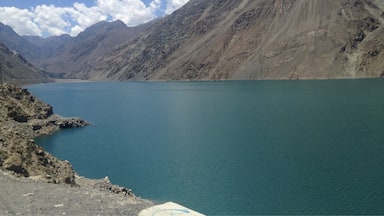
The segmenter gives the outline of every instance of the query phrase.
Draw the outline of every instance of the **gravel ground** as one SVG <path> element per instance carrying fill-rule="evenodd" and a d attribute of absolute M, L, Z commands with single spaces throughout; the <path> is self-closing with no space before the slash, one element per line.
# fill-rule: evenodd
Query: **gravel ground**
<path fill-rule="evenodd" d="M 102 185 L 111 185 L 108 180 L 104 179 L 99 180 L 95 180 L 77 177 L 76 181 L 79 186 L 71 186 L 64 184 L 57 184 L 47 183 L 38 179 L 19 177 L 13 175 L 6 171 L 0 170 L 0 215 L 137 215 L 143 209 L 153 206 L 152 202 L 138 198 L 134 196 L 123 193 L 115 193 L 110 190 L 106 190 Z"/>

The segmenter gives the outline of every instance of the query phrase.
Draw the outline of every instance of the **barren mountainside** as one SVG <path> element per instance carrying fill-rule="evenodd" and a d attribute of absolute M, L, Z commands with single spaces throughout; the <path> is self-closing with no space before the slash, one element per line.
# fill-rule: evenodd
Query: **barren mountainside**
<path fill-rule="evenodd" d="M 56 47 L 52 47 L 52 45 L 48 44 L 44 47 L 43 51 L 47 49 L 52 49 L 51 53 L 47 53 L 37 58 L 33 58 L 31 61 L 35 62 L 45 70 L 59 77 L 81 78 L 86 79 L 79 71 L 79 69 L 86 60 L 94 58 L 96 56 L 102 56 L 123 44 L 128 42 L 148 27 L 148 25 L 142 25 L 134 27 L 128 27 L 122 22 L 118 20 L 114 22 L 100 22 L 88 28 L 77 36 L 72 38 Z"/>
<path fill-rule="evenodd" d="M 312 79 L 374 77 L 384 76 L 384 50 L 384 3 L 379 0 L 243 0 L 236 1 L 228 0 L 192 0 L 182 8 L 159 21 L 134 41 L 108 54 L 87 61 L 79 72 L 87 78 L 98 80 L 216 80 L 228 79 Z"/>
<path fill-rule="evenodd" d="M 31 57 L 36 56 L 40 56 L 41 52 L 39 47 L 31 43 L 26 39 L 16 33 L 11 27 L 0 22 L 0 42 L 2 43 L 10 49 L 17 51 L 20 54 L 24 57 L 29 60 Z"/>
<path fill-rule="evenodd" d="M 142 32 L 153 24 L 152 22 L 133 27 L 128 27 L 121 21 L 118 20 L 113 22 L 100 22 L 93 25 L 88 28 L 75 37 L 72 37 L 68 35 L 52 36 L 48 38 L 44 38 L 37 36 L 21 36 L 14 32 L 12 28 L 4 24 L 0 23 L 0 42 L 4 43 L 9 48 L 16 51 L 34 65 L 42 69 L 53 78 L 81 78 L 86 79 L 79 69 L 88 59 L 92 59 L 96 57 L 103 56 L 122 45 L 128 43 Z"/>
<path fill-rule="evenodd" d="M 379 0 L 207 0 L 190 0 L 187 4 L 170 15 L 136 27 L 128 27 L 120 21 L 96 23 L 75 37 L 67 35 L 45 38 L 17 35 L 10 27 L 0 23 L 0 42 L 21 54 L 27 60 L 55 78 L 75 78 L 95 80 L 222 80 L 231 79 L 235 80 L 264 79 L 318 79 L 384 77 L 384 2 Z"/>
<path fill-rule="evenodd" d="M 8 82 L 20 84 L 25 84 L 36 83 L 47 82 L 51 81 L 44 72 L 30 63 L 22 56 L 16 52 L 10 49 L 0 42 L 0 76 L 1 82 Z"/>

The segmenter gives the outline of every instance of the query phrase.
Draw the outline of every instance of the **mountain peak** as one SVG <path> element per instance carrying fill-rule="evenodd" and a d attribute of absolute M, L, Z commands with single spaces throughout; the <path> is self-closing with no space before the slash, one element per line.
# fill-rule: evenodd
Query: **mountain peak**
<path fill-rule="evenodd" d="M 119 20 L 116 20 L 112 22 L 111 23 L 117 26 L 123 27 L 127 27 L 127 26 L 123 21 Z"/>
<path fill-rule="evenodd" d="M 118 28 L 121 29 L 126 29 L 127 27 L 122 21 L 118 20 L 111 22 L 105 21 L 101 21 L 87 28 L 82 32 L 80 34 L 93 31 L 105 31 Z"/>

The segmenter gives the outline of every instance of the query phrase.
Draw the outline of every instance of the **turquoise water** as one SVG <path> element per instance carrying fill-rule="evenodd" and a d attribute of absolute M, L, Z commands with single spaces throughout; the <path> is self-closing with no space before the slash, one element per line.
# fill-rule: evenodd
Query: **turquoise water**
<path fill-rule="evenodd" d="M 80 175 L 95 178 L 109 176 L 112 182 L 132 188 L 137 195 L 157 202 L 174 201 L 206 214 L 379 214 L 384 214 L 384 80 L 367 80 L 305 81 L 242 81 L 220 82 L 140 82 L 45 84 L 28 87 L 32 93 L 54 106 L 56 112 L 65 116 L 78 116 L 91 122 L 92 126 L 80 129 L 62 131 L 51 136 L 37 139 L 38 143 L 61 159 L 69 160 Z"/>

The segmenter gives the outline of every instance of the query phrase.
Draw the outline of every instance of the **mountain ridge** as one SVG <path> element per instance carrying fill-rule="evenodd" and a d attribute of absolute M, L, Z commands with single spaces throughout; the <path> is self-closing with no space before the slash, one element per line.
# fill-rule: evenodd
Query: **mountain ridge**
<path fill-rule="evenodd" d="M 48 55 L 43 56 L 30 60 L 51 73 L 51 75 L 63 78 L 76 78 L 87 79 L 88 77 L 84 74 L 78 72 L 80 67 L 82 66 L 84 62 L 97 56 L 101 56 L 106 54 L 122 44 L 128 43 L 131 39 L 136 37 L 149 26 L 145 24 L 134 27 L 127 27 L 122 21 L 118 20 L 113 22 L 109 22 L 103 21 L 95 24 L 87 28 L 76 37 L 72 37 L 63 43 L 61 43 Z M 46 49 L 52 49 L 52 45 L 48 43 L 48 47 L 43 47 Z"/>
<path fill-rule="evenodd" d="M 67 35 L 44 39 L 32 37 L 17 38 L 9 44 L 22 46 L 19 52 L 34 64 L 58 78 L 76 78 L 94 80 L 229 80 L 282 79 L 329 79 L 383 77 L 384 73 L 384 35 L 384 2 L 377 0 L 313 0 L 309 1 L 293 0 L 191 0 L 181 8 L 167 16 L 136 27 L 128 27 L 120 21 L 97 23 L 73 38 Z M 1 41 L 4 29 L 11 35 L 12 30 L 2 27 L 0 31 Z"/>
<path fill-rule="evenodd" d="M 10 49 L 2 43 L 0 41 L 0 82 L 8 82 L 20 84 L 24 85 L 26 84 L 48 82 L 53 81 L 47 77 L 46 73 L 30 63 L 22 56 L 15 51 Z"/>
<path fill-rule="evenodd" d="M 0 42 L 1 42 L 6 46 L 11 49 L 16 51 L 26 58 L 27 59 L 29 59 L 34 56 L 40 56 L 40 48 L 31 43 L 27 40 L 21 36 L 16 33 L 11 27 L 0 22 Z"/>
<path fill-rule="evenodd" d="M 154 25 L 144 34 L 129 45 L 106 56 L 102 56 L 86 65 L 83 70 L 90 74 L 95 74 L 94 79 L 99 80 L 107 79 L 118 80 L 189 80 L 262 79 L 326 79 L 349 78 L 380 77 L 384 64 L 379 60 L 383 58 L 383 2 L 371 0 L 317 0 L 309 1 L 287 0 L 257 0 L 253 1 L 245 0 L 240 1 L 218 0 L 203 1 L 199 0 L 192 0 L 183 7 Z"/>
<path fill-rule="evenodd" d="M 79 72 L 79 68 L 89 59 L 95 58 L 95 56 L 101 56 L 106 54 L 115 48 L 127 43 L 139 35 L 143 31 L 152 25 L 152 22 L 147 23 L 133 27 L 127 27 L 122 21 L 118 20 L 113 22 L 109 22 L 103 21 L 95 24 L 87 28 L 76 37 L 72 37 L 68 35 L 52 36 L 48 38 L 44 38 L 37 36 L 21 36 L 14 32 L 12 28 L 4 24 L 0 23 L 0 41 L 25 57 L 30 62 L 45 71 L 53 78 L 75 78 L 88 79 L 87 75 Z"/>

